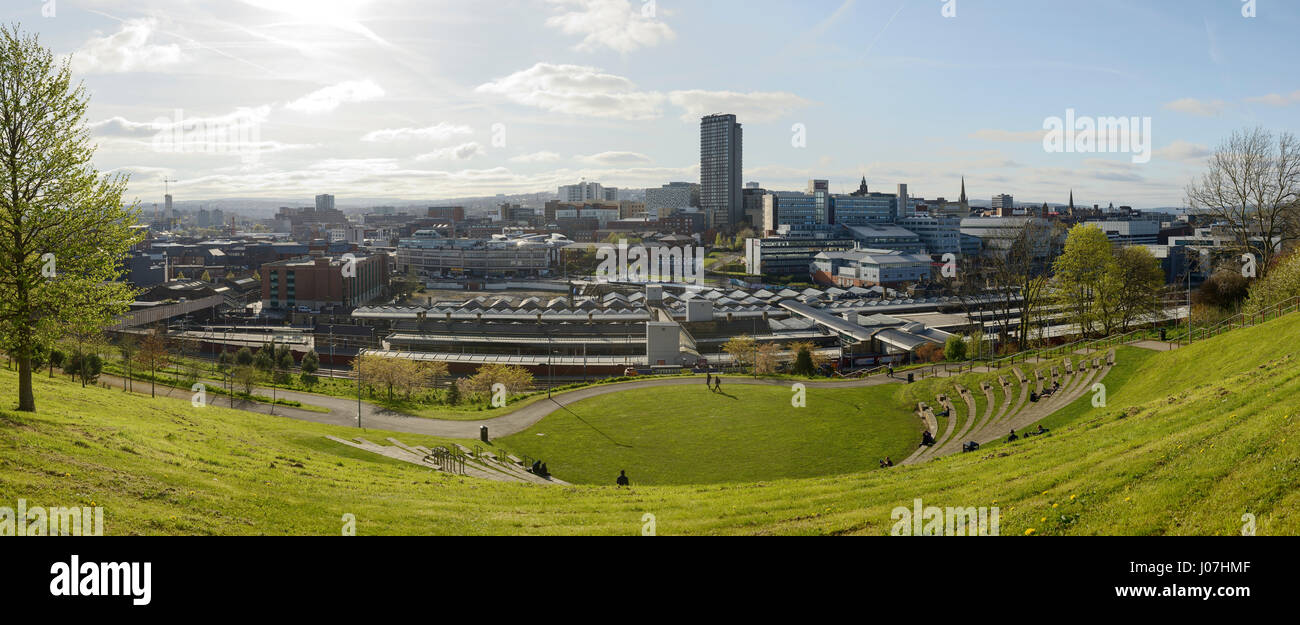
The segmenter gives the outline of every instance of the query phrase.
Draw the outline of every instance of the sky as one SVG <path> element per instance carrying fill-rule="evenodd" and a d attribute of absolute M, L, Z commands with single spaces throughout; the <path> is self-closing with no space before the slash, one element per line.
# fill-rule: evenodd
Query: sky
<path fill-rule="evenodd" d="M 963 175 L 973 200 L 1008 192 L 1021 201 L 1065 203 L 1072 188 L 1078 205 L 1183 206 L 1185 186 L 1205 169 L 1208 155 L 1234 131 L 1259 126 L 1274 132 L 1300 131 L 1300 3 L 1287 0 L 98 0 L 6 0 L 0 14 L 67 59 L 92 96 L 87 122 L 99 147 L 94 163 L 101 171 L 130 174 L 129 197 L 158 203 L 167 184 L 178 200 L 230 198 L 303 198 L 332 192 L 342 207 L 363 198 L 418 200 L 550 191 L 585 179 L 628 189 L 699 179 L 699 117 L 714 112 L 736 113 L 744 127 L 744 177 L 769 189 L 801 190 L 810 178 L 829 179 L 834 192 L 855 190 L 863 175 L 875 191 L 907 183 L 913 196 L 957 198 Z M 1047 149 L 1044 129 L 1071 110 L 1076 118 L 1150 120 L 1150 131 L 1133 144 Z M 1149 145 L 1148 160 L 1137 157 L 1138 145 Z"/>

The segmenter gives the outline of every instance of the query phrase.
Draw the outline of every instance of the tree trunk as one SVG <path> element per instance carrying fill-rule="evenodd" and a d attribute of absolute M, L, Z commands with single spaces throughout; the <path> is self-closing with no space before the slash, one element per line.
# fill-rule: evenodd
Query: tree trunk
<path fill-rule="evenodd" d="M 19 403 L 18 410 L 25 412 L 35 412 L 34 391 L 33 391 L 31 359 L 29 355 L 20 354 L 18 357 L 19 367 Z"/>

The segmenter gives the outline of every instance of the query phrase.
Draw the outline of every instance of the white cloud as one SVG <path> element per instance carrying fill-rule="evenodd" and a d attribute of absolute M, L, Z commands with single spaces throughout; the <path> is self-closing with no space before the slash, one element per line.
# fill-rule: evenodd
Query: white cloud
<path fill-rule="evenodd" d="M 178 64 L 185 59 L 182 49 L 176 44 L 153 44 L 150 40 L 157 26 L 156 20 L 151 18 L 127 20 L 116 34 L 91 39 L 72 55 L 72 70 L 78 74 L 121 73 L 140 71 L 156 71 Z"/>
<path fill-rule="evenodd" d="M 1206 146 L 1179 140 L 1181 141 L 1176 141 L 1165 147 L 1154 151 L 1154 156 L 1163 160 L 1185 161 L 1196 160 L 1208 157 L 1211 153 L 1210 149 Z"/>
<path fill-rule="evenodd" d="M 469 160 L 478 156 L 482 156 L 486 153 L 482 146 L 476 142 L 470 142 L 456 146 L 440 149 L 415 157 L 419 161 L 444 160 L 453 160 L 458 161 Z"/>
<path fill-rule="evenodd" d="M 477 87 L 476 92 L 503 96 L 514 102 L 553 112 L 599 117 L 639 120 L 657 119 L 661 114 L 660 107 L 665 97 L 660 93 L 638 91 L 636 85 L 627 78 L 606 73 L 595 67 L 538 63 L 532 67 Z"/>
<path fill-rule="evenodd" d="M 1291 106 L 1291 105 L 1300 104 L 1300 89 L 1289 94 L 1270 94 L 1265 96 L 1248 98 L 1246 101 L 1252 103 L 1257 103 L 1280 107 Z"/>
<path fill-rule="evenodd" d="M 562 157 L 560 154 L 548 151 L 541 151 L 533 153 L 520 155 L 507 159 L 511 162 L 524 163 L 541 163 L 559 161 Z"/>
<path fill-rule="evenodd" d="M 997 129 L 982 129 L 968 135 L 969 138 L 987 141 L 1017 143 L 1021 142 L 1030 143 L 1041 142 L 1046 133 L 1046 130 L 1022 131 L 1012 131 Z"/>
<path fill-rule="evenodd" d="M 653 159 L 646 155 L 638 153 L 625 151 L 609 151 L 588 156 L 578 156 L 577 160 L 584 163 L 595 165 L 624 165 L 647 164 L 652 163 Z"/>
<path fill-rule="evenodd" d="M 384 96 L 385 92 L 379 85 L 369 80 L 344 82 L 320 89 L 286 105 L 287 109 L 310 114 L 316 114 L 334 111 L 343 103 L 363 102 L 377 99 Z"/>
<path fill-rule="evenodd" d="M 653 2 L 641 3 L 636 8 L 627 0 L 549 0 L 553 4 L 565 7 L 565 13 L 547 18 L 546 25 L 560 30 L 565 34 L 583 36 L 583 40 L 574 47 L 580 51 L 595 52 L 605 48 L 621 53 L 627 53 L 643 47 L 652 47 L 675 38 L 675 33 L 669 26 L 656 18 Z"/>
<path fill-rule="evenodd" d="M 445 122 L 441 122 L 433 126 L 422 128 L 405 128 L 376 130 L 366 134 L 362 137 L 362 141 L 380 143 L 387 142 L 417 140 L 436 141 L 444 141 L 459 135 L 466 135 L 474 133 L 470 126 L 449 124 Z"/>
<path fill-rule="evenodd" d="M 1185 98 L 1165 104 L 1163 108 L 1173 111 L 1197 116 L 1208 117 L 1212 117 L 1220 115 L 1226 109 L 1227 105 L 1223 100 L 1199 100 L 1195 98 Z"/>
<path fill-rule="evenodd" d="M 740 121 L 762 123 L 774 121 L 788 115 L 794 111 L 811 106 L 813 102 L 788 92 L 757 92 L 743 93 L 723 91 L 686 90 L 670 92 L 669 99 L 673 104 L 685 110 L 682 119 L 688 121 L 696 121 L 707 114 L 723 112 L 736 114 Z"/>

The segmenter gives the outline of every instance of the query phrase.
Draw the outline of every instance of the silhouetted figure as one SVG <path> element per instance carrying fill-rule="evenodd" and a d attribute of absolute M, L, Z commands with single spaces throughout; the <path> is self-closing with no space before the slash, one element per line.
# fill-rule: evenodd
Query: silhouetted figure
<path fill-rule="evenodd" d="M 542 462 L 541 467 L 541 476 L 549 478 L 550 476 L 549 471 L 546 464 Z"/>
<path fill-rule="evenodd" d="M 890 457 L 886 457 L 886 465 L 887 467 L 891 467 L 895 466 Z"/>
<path fill-rule="evenodd" d="M 618 486 L 623 487 L 629 486 L 630 482 L 624 471 L 620 471 L 620 477 L 619 475 L 616 481 Z"/>
<path fill-rule="evenodd" d="M 1050 430 L 1045 428 L 1040 424 L 1038 427 L 1037 434 L 1040 435 L 1044 434 L 1050 431 Z"/>
<path fill-rule="evenodd" d="M 715 391 L 720 392 L 721 392 L 721 376 L 719 376 L 715 378 Z"/>
<path fill-rule="evenodd" d="M 706 387 L 711 387 L 712 385 L 712 377 L 711 372 L 706 372 Z"/>
<path fill-rule="evenodd" d="M 980 447 L 979 443 L 975 441 L 971 441 L 964 444 L 963 447 L 963 452 L 965 453 L 977 451 Z"/>
<path fill-rule="evenodd" d="M 536 460 L 531 467 L 529 471 L 536 475 L 541 475 L 542 467 L 540 460 Z"/>
<path fill-rule="evenodd" d="M 1008 437 L 1007 442 L 1014 442 L 1018 440 L 1019 440 L 1019 436 L 1016 434 L 1015 430 L 1011 430 L 1010 436 Z"/>
<path fill-rule="evenodd" d="M 923 434 L 921 445 L 922 446 L 930 447 L 934 445 L 936 441 L 932 433 L 927 429 Z"/>

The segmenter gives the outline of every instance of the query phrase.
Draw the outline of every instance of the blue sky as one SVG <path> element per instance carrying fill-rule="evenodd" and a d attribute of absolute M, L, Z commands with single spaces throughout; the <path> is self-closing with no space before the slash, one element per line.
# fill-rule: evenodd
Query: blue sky
<path fill-rule="evenodd" d="M 881 190 L 906 182 L 915 195 L 956 197 L 962 174 L 975 199 L 1009 192 L 1020 200 L 1064 202 L 1071 187 L 1080 203 L 1177 206 L 1210 151 L 1235 129 L 1260 125 L 1277 132 L 1298 130 L 1300 2 L 1257 0 L 1254 18 L 1244 17 L 1242 0 L 715 0 L 129 0 L 9 0 L 3 18 L 37 32 L 58 54 L 71 54 L 73 68 L 93 93 L 89 120 L 100 147 L 96 166 L 132 175 L 131 195 L 156 202 L 168 177 L 179 199 L 308 197 L 427 199 L 551 190 L 582 178 L 624 188 L 698 179 L 698 116 L 711 112 L 736 112 L 745 126 L 745 178 L 775 189 L 798 189 L 811 177 L 830 179 L 834 190 L 854 189 L 860 175 Z M 1042 145 L 1043 121 L 1069 109 L 1084 117 L 1151 117 L 1152 160 L 1137 164 L 1125 153 L 1049 153 Z M 806 147 L 793 146 L 796 124 L 806 130 Z"/>

